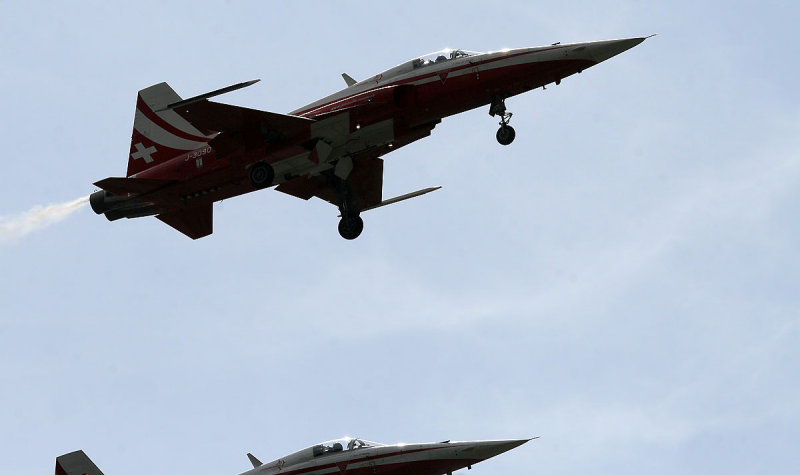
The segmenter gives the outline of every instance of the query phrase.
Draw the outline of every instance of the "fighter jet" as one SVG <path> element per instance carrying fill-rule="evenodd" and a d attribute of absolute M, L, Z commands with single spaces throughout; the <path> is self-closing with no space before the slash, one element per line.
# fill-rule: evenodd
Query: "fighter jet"
<path fill-rule="evenodd" d="M 193 239 L 212 234 L 213 202 L 273 186 L 276 190 L 306 200 L 317 197 L 337 206 L 340 218 L 338 229 L 344 239 L 356 239 L 363 230 L 362 212 L 425 194 L 440 187 L 429 187 L 389 199 L 383 199 L 383 156 L 429 135 L 442 118 L 487 105 L 489 115 L 500 119 L 496 139 L 502 146 L 511 144 L 516 135 L 506 103 L 509 97 L 553 83 L 559 85 L 565 79 L 640 44 L 645 38 L 635 38 L 522 48 L 483 53 L 459 49 L 448 49 L 417 57 L 361 81 L 342 73 L 348 87 L 285 115 L 208 101 L 209 98 L 254 84 L 257 80 L 241 83 L 183 100 L 166 82 L 138 91 L 126 177 L 109 177 L 93 184 L 102 189 L 90 195 L 92 209 L 110 220 L 154 216 Z"/>
<path fill-rule="evenodd" d="M 486 441 L 446 441 L 434 443 L 401 444 L 387 445 L 356 438 L 347 437 L 314 445 L 267 463 L 263 463 L 251 454 L 247 455 L 254 468 L 239 475 L 312 475 L 335 474 L 360 475 L 384 474 L 399 475 L 448 475 L 462 468 L 471 469 L 473 465 L 522 445 L 532 439 L 490 440 Z M 82 451 L 77 451 L 57 457 L 55 475 L 104 475 Z"/>

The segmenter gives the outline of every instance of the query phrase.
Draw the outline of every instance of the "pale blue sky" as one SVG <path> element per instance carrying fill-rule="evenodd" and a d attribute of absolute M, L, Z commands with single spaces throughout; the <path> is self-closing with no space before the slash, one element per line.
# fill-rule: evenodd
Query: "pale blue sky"
<path fill-rule="evenodd" d="M 349 435 L 386 442 L 542 436 L 537 440 L 474 468 L 472 473 L 795 473 L 800 432 L 800 226 L 800 95 L 796 88 L 800 47 L 794 33 L 800 14 L 789 2 L 528 2 L 291 2 L 0 2 L 0 6 L 0 119 L 4 148 L 0 217 L 89 194 L 95 180 L 124 174 L 137 90 L 165 80 L 184 98 L 255 77 L 261 83 L 220 98 L 225 102 L 284 113 L 344 87 L 340 72 L 361 79 L 420 54 L 447 47 L 483 50 L 660 34 L 564 83 L 507 100 L 518 138 L 507 148 L 495 143 L 496 120 L 481 109 L 443 120 L 431 137 L 386 156 L 385 197 L 440 184 L 437 193 L 365 214 L 365 232 L 353 243 L 337 236 L 337 209 L 319 200 L 306 202 L 269 190 L 215 204 L 215 234 L 194 242 L 152 218 L 109 223 L 86 208 L 57 225 L 0 248 L 0 473 L 51 473 L 56 455 L 83 448 L 106 474 L 171 473 L 235 474 L 247 469 L 246 451 L 269 460 L 318 441 Z"/>

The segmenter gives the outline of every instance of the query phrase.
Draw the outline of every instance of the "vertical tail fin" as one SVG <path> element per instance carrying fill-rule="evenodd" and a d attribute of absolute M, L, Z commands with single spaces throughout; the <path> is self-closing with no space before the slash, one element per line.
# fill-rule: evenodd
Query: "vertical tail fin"
<path fill-rule="evenodd" d="M 174 157 L 205 146 L 216 134 L 209 131 L 201 131 L 172 109 L 160 110 L 169 105 L 177 102 L 182 99 L 168 84 L 164 82 L 139 91 L 137 99 L 131 145 L 126 176 L 131 176 Z"/>
<path fill-rule="evenodd" d="M 82 450 L 78 450 L 58 457 L 56 458 L 55 475 L 104 475 Z"/>

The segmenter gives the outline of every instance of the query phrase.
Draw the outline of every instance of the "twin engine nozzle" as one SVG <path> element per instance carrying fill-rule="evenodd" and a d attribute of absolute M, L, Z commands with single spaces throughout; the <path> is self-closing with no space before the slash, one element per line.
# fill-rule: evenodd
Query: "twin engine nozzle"
<path fill-rule="evenodd" d="M 164 212 L 152 203 L 144 202 L 137 198 L 124 198 L 104 190 L 100 190 L 91 194 L 89 200 L 92 210 L 97 214 L 104 214 L 109 221 L 112 221 L 123 218 L 133 218 L 157 215 Z"/>

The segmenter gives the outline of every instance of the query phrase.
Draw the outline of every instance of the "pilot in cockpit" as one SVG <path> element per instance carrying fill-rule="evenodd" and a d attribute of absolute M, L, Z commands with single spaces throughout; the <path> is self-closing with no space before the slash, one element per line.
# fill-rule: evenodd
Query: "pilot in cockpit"
<path fill-rule="evenodd" d="M 362 441 L 358 439 L 351 439 L 348 443 L 348 447 L 347 445 L 348 450 L 352 450 L 366 446 L 366 444 Z"/>

